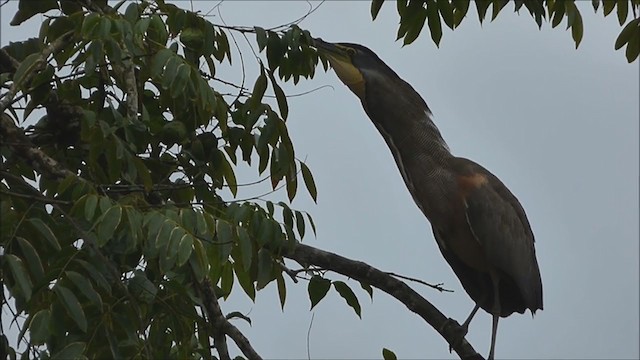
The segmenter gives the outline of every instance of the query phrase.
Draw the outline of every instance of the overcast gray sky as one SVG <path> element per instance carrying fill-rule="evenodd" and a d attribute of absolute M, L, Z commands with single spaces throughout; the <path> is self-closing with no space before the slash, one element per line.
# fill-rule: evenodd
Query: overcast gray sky
<path fill-rule="evenodd" d="M 472 159 L 492 171 L 513 191 L 525 208 L 536 237 L 536 248 L 544 286 L 544 309 L 535 316 L 515 314 L 500 321 L 496 353 L 499 358 L 597 359 L 601 358 L 639 358 L 638 180 L 639 105 L 638 62 L 630 65 L 613 45 L 620 28 L 614 16 L 594 15 L 589 1 L 580 3 L 585 25 L 584 39 L 578 51 L 564 25 L 552 30 L 546 23 L 541 32 L 525 10 L 519 17 L 508 6 L 496 21 L 480 26 L 472 9 L 468 19 L 454 33 L 446 30 L 439 49 L 431 42 L 427 29 L 415 43 L 404 48 L 395 39 L 398 20 L 394 3 L 385 4 L 376 22 L 371 22 L 368 1 L 339 2 L 328 1 L 299 25 L 325 40 L 361 43 L 371 49 L 424 97 L 435 115 L 435 121 L 454 154 Z M 308 244 L 366 262 L 378 268 L 434 282 L 442 282 L 455 293 L 441 293 L 416 285 L 411 285 L 447 315 L 462 321 L 474 305 L 437 249 L 429 224 L 414 204 L 384 142 L 361 108 L 359 100 L 330 73 L 320 70 L 315 78 L 284 89 L 291 94 L 331 85 L 308 95 L 290 98 L 289 127 L 298 157 L 306 160 L 314 174 L 320 195 L 316 206 L 302 190 L 293 205 L 314 215 L 319 236 L 304 239 Z M 400 358 L 454 358 L 443 339 L 424 322 L 388 295 L 376 290 L 373 302 L 353 283 L 362 306 L 361 321 L 334 291 L 310 313 L 305 283 L 289 284 L 286 310 L 281 312 L 274 284 L 259 293 L 255 305 L 246 299 L 240 288 L 222 306 L 224 312 L 239 311 L 249 314 L 254 325 L 237 324 L 265 358 L 306 358 L 308 350 L 312 358 L 380 358 L 383 346 L 393 350 Z M 218 7 L 226 24 L 270 27 L 295 20 L 306 12 L 310 4 L 300 1 L 266 2 L 228 1 Z M 40 18 L 18 29 L 8 27 L 16 1 L 2 8 L 2 46 L 39 30 Z M 489 347 L 491 323 L 489 315 L 480 311 L 471 326 L 468 340 L 486 357 Z M 239 80 L 239 69 L 223 69 L 217 74 L 229 80 Z M 207 11 L 219 2 L 193 1 L 195 9 Z M 255 180 L 255 170 L 240 168 L 240 179 Z M 257 73 L 251 56 L 245 56 L 249 75 Z M 244 189 L 239 196 L 258 193 L 263 189 Z M 221 23 L 217 10 L 210 21 Z M 314 316 L 307 350 L 307 333 Z M 285 199 L 284 193 L 270 199 Z"/>

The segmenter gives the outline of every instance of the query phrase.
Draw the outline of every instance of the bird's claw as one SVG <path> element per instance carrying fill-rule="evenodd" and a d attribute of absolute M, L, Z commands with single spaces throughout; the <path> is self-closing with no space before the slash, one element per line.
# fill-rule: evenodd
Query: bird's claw
<path fill-rule="evenodd" d="M 451 353 L 455 347 L 458 347 L 466 335 L 468 331 L 468 326 L 464 326 L 459 324 L 455 319 L 448 318 L 442 328 L 445 329 L 449 327 L 452 327 L 451 333 L 453 333 L 453 338 L 451 342 L 449 342 L 449 352 Z"/>

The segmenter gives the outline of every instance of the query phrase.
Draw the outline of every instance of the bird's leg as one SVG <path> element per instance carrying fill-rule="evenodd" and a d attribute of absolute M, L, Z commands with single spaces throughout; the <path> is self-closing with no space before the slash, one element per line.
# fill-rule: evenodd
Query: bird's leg
<path fill-rule="evenodd" d="M 458 335 L 457 333 L 457 337 L 449 346 L 449 350 L 451 354 L 452 351 L 454 346 L 460 345 L 459 344 L 466 335 L 468 332 L 469 325 L 471 321 L 479 309 L 481 305 L 476 304 L 474 308 L 463 324 L 460 327 L 460 331 Z"/>
<path fill-rule="evenodd" d="M 493 285 L 494 295 L 494 299 L 492 315 L 493 320 L 492 325 L 491 345 L 488 360 L 493 360 L 494 358 L 496 337 L 497 335 L 498 322 L 501 311 L 499 292 L 499 278 L 497 274 L 492 271 L 491 276 Z"/>
<path fill-rule="evenodd" d="M 468 331 L 468 328 L 471 321 L 477 312 L 479 310 L 480 306 L 479 304 L 476 304 L 474 308 L 468 317 L 463 324 L 462 327 L 464 330 L 464 332 L 465 336 Z"/>

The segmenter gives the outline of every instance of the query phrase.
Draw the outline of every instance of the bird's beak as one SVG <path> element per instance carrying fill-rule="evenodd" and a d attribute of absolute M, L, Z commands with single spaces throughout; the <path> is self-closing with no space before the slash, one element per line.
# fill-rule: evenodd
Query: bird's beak
<path fill-rule="evenodd" d="M 319 38 L 315 38 L 313 44 L 313 45 L 321 55 L 325 56 L 342 82 L 350 88 L 356 95 L 362 99 L 364 95 L 364 79 L 362 74 L 358 68 L 353 63 L 350 55 L 342 45 L 330 43 L 326 42 Z"/>
<path fill-rule="evenodd" d="M 348 61 L 348 56 L 346 52 L 339 46 L 335 44 L 326 42 L 320 38 L 313 38 L 313 45 L 318 51 L 318 52 L 326 57 L 330 60 L 337 60 L 341 59 L 343 61 Z"/>

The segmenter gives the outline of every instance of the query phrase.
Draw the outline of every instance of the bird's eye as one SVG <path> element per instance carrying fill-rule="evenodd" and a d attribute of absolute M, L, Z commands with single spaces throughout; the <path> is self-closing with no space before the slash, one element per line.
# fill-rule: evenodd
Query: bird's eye
<path fill-rule="evenodd" d="M 346 50 L 346 51 L 350 56 L 351 54 L 351 56 L 356 54 L 356 50 L 352 48 L 347 47 Z"/>

